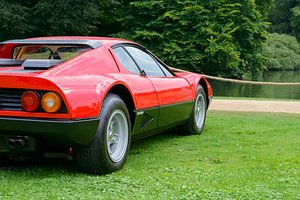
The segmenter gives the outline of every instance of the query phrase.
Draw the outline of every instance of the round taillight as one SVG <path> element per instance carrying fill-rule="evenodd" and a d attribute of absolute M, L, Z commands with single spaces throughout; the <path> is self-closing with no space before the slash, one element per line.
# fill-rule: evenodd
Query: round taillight
<path fill-rule="evenodd" d="M 24 92 L 21 97 L 21 102 L 22 108 L 24 111 L 31 112 L 36 111 L 40 106 L 40 96 L 37 92 L 31 91 L 26 91 L 28 92 Z"/>
<path fill-rule="evenodd" d="M 47 92 L 47 93 L 43 95 L 41 102 L 42 107 L 44 110 L 45 111 L 49 113 L 53 113 L 59 111 L 62 105 L 62 101 L 60 96 L 57 94 L 53 92 Z"/>

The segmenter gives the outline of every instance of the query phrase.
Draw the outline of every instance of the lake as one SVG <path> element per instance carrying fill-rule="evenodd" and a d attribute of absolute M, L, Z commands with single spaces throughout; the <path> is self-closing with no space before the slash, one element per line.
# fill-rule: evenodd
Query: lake
<path fill-rule="evenodd" d="M 241 97 L 264 98 L 287 99 L 300 99 L 300 86 L 279 86 L 259 85 L 255 85 L 235 83 L 212 80 L 209 80 L 212 85 L 214 92 L 214 96 L 227 97 Z M 300 82 L 300 71 L 270 71 L 266 72 L 258 78 L 256 78 L 256 81 L 271 82 Z"/>

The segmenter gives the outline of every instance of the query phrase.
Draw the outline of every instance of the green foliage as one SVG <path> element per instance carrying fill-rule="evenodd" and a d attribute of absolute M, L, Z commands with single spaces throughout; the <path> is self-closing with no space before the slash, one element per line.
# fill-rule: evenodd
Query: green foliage
<path fill-rule="evenodd" d="M 117 7 L 121 4 L 116 0 L 98 0 L 99 4 L 98 15 L 99 15 L 98 20 L 99 21 L 98 28 L 94 33 L 95 35 L 99 35 L 103 36 L 108 35 L 122 31 L 121 30 L 121 25 L 119 22 L 117 15 Z"/>
<path fill-rule="evenodd" d="M 0 0 L 0 41 L 10 38 L 14 38 L 19 37 L 22 35 L 27 35 L 32 29 L 32 28 L 29 24 L 29 13 L 28 15 L 29 9 L 23 6 L 20 2 L 16 1 L 10 2 L 12 1 L 6 0 Z"/>
<path fill-rule="evenodd" d="M 300 198 L 299 189 L 300 176 L 299 165 L 300 128 L 299 115 L 253 113 L 214 112 L 210 111 L 207 116 L 206 124 L 203 135 L 184 137 L 176 136 L 172 133 L 160 135 L 136 142 L 131 145 L 130 153 L 124 169 L 115 173 L 103 176 L 89 175 L 72 170 L 74 163 L 61 160 L 39 160 L 30 165 L 28 163 L 23 171 L 0 169 L 0 199 L 14 199 L 18 200 L 35 199 L 89 199 L 93 200 L 110 199 L 156 199 L 160 200 L 179 199 L 195 200 L 200 199 L 270 199 L 275 200 Z M 6 165 L 2 159 L 0 166 Z M 23 166 L 18 162 L 17 166 Z"/>
<path fill-rule="evenodd" d="M 300 0 L 288 0 L 284 1 L 280 0 L 276 0 L 273 8 L 269 16 L 272 26 L 270 27 L 270 31 L 272 32 L 288 34 L 293 35 L 298 39 L 299 42 L 300 38 Z"/>
<path fill-rule="evenodd" d="M 295 37 L 299 40 L 300 40 L 300 5 L 295 7 L 292 10 L 291 26 L 293 30 L 293 32 L 292 32 Z"/>
<path fill-rule="evenodd" d="M 164 59 L 170 65 L 199 72 L 203 72 L 216 75 L 239 77 L 245 72 L 256 72 L 262 69 L 263 58 L 259 53 L 266 36 L 266 31 L 267 25 L 264 21 L 271 0 L 267 0 L 263 1 L 257 6 L 253 0 L 247 0 L 242 2 L 229 0 L 213 1 L 184 1 L 180 0 L 170 1 L 149 0 L 145 1 L 131 1 L 118 8 L 120 12 L 120 17 L 123 27 L 123 31 L 116 36 L 132 39 L 141 43 Z"/>
<path fill-rule="evenodd" d="M 15 1 L 7 0 L 0 0 L 0 14 L 1 12 L 0 21 L 0 39 L 3 40 L 15 38 L 21 38 L 38 36 L 57 35 L 93 35 L 99 32 L 102 33 L 102 25 L 109 23 L 107 12 L 103 13 L 101 9 L 106 9 L 107 11 L 111 1 L 103 0 L 93 0 L 89 1 L 79 0 L 33 0 L 29 1 L 13 0 Z"/>
<path fill-rule="evenodd" d="M 270 31 L 273 32 L 289 34 L 293 33 L 292 32 L 291 20 L 292 14 L 291 10 L 295 7 L 296 7 L 299 1 L 300 0 L 275 0 L 273 8 L 270 13 L 269 18 L 272 25 L 270 28 Z"/>
<path fill-rule="evenodd" d="M 280 34 L 274 33 L 275 34 L 270 34 L 264 46 L 263 56 L 266 57 L 267 61 L 266 64 L 266 68 L 270 70 L 287 70 L 300 69 L 300 45 L 297 41 L 295 37 L 284 34 Z"/>
<path fill-rule="evenodd" d="M 36 34 L 41 35 L 88 35 L 94 32 L 97 26 L 98 4 L 97 0 L 88 1 L 76 0 L 40 0 L 32 9 L 31 21 L 35 28 Z"/>
<path fill-rule="evenodd" d="M 16 38 L 53 35 L 110 35 L 116 33 L 115 36 L 131 39 L 143 44 L 172 66 L 198 72 L 202 72 L 214 75 L 228 76 L 241 78 L 245 72 L 256 73 L 264 68 L 264 58 L 261 54 L 261 48 L 267 34 L 267 26 L 265 22 L 272 0 L 263 0 L 259 1 L 249 0 L 240 1 L 234 0 L 205 0 L 201 1 L 183 0 L 164 1 L 160 0 L 128 1 L 106 0 L 93 0 L 89 1 L 77 0 L 33 0 L 29 1 L 15 0 L 0 0 L 1 21 L 0 28 L 0 40 Z"/>

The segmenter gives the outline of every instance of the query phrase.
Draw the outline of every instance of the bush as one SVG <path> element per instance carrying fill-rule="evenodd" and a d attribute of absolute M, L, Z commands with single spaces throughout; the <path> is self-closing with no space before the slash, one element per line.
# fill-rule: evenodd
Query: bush
<path fill-rule="evenodd" d="M 263 56 L 266 57 L 266 65 L 265 67 L 270 70 L 289 70 L 300 69 L 300 44 L 298 43 L 296 38 L 292 36 L 284 34 L 279 34 L 275 33 L 273 34 L 269 34 L 269 36 L 264 46 Z"/>

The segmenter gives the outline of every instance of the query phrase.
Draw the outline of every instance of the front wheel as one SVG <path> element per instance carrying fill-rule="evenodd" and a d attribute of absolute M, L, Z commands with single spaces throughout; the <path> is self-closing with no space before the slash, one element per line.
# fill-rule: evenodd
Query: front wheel
<path fill-rule="evenodd" d="M 130 129 L 131 131 L 129 114 L 125 103 L 123 101 L 118 95 L 112 94 L 108 94 L 103 103 L 100 116 L 100 121 L 98 129 L 94 139 L 89 147 L 82 147 L 78 148 L 76 153 L 79 166 L 82 170 L 89 173 L 106 174 L 121 169 L 125 163 L 128 154 L 130 143 Z"/>
<path fill-rule="evenodd" d="M 207 101 L 206 94 L 202 86 L 200 85 L 199 84 L 197 91 L 197 95 L 194 104 L 192 112 L 190 118 L 186 121 L 184 125 L 180 126 L 179 129 L 180 134 L 187 135 L 197 134 L 201 134 L 203 130 L 206 118 L 207 106 Z"/>

